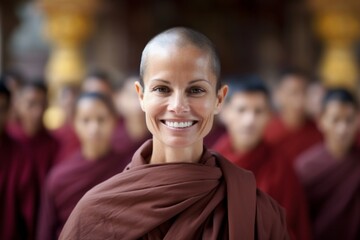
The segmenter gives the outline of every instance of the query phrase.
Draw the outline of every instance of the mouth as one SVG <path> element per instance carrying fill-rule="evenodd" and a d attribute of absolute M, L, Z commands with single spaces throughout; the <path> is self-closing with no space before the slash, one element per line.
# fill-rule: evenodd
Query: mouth
<path fill-rule="evenodd" d="M 197 123 L 199 121 L 175 121 L 165 120 L 161 120 L 161 122 L 165 125 L 170 128 L 177 129 L 183 129 L 191 127 Z"/>

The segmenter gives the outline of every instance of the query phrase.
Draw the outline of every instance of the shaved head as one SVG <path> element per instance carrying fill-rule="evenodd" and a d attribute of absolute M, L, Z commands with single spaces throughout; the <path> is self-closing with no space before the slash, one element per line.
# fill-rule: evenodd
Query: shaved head
<path fill-rule="evenodd" d="M 140 71 L 141 83 L 143 86 L 143 77 L 144 77 L 148 61 L 149 53 L 155 49 L 161 47 L 159 48 L 175 47 L 182 48 L 190 45 L 204 51 L 204 53 L 209 54 L 211 68 L 217 80 L 216 88 L 219 90 L 221 86 L 220 77 L 220 70 L 221 70 L 219 57 L 212 42 L 203 34 L 191 29 L 183 27 L 176 27 L 165 31 L 157 35 L 148 42 L 143 51 L 142 54 L 140 66 Z"/>

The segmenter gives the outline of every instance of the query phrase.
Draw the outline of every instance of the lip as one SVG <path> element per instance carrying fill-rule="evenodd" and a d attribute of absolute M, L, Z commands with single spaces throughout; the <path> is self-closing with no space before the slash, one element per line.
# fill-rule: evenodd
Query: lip
<path fill-rule="evenodd" d="M 186 130 L 191 128 L 197 124 L 198 122 L 197 120 L 189 119 L 163 119 L 159 121 L 168 128 L 174 130 Z"/>

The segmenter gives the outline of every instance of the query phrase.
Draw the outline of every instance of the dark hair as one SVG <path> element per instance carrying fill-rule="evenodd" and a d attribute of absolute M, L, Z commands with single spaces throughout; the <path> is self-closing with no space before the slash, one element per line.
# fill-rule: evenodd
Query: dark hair
<path fill-rule="evenodd" d="M 116 116 L 116 112 L 114 104 L 112 100 L 107 96 L 101 93 L 95 92 L 85 92 L 81 94 L 80 95 L 77 99 L 76 103 L 76 107 L 79 103 L 79 102 L 85 99 L 98 100 L 103 103 L 114 116 Z"/>
<path fill-rule="evenodd" d="M 8 108 L 10 105 L 11 97 L 11 93 L 6 86 L 6 85 L 2 78 L 1 77 L 0 84 L 0 95 L 1 95 L 5 96 L 6 100 L 6 107 Z"/>
<path fill-rule="evenodd" d="M 333 101 L 339 102 L 345 104 L 347 104 L 352 105 L 357 111 L 359 108 L 359 106 L 357 100 L 351 92 L 345 89 L 341 88 L 337 88 L 333 89 L 328 89 L 322 101 L 322 109 L 324 110 L 329 103 Z"/>
<path fill-rule="evenodd" d="M 153 46 L 166 46 L 172 44 L 181 47 L 190 44 L 206 52 L 210 55 L 211 61 L 211 66 L 212 70 L 215 75 L 217 80 L 216 88 L 218 91 L 221 87 L 220 76 L 221 69 L 219 57 L 213 44 L 206 36 L 199 32 L 189 28 L 181 27 L 175 27 L 162 32 L 151 39 L 147 44 L 144 49 L 142 53 L 140 65 L 140 82 L 143 86 L 143 79 L 147 64 L 148 60 L 148 54 Z"/>
<path fill-rule="evenodd" d="M 47 94 L 48 89 L 44 79 L 33 79 L 35 80 L 26 81 L 21 84 L 21 90 L 23 90 L 29 88 L 38 90 L 44 93 L 45 94 Z"/>
<path fill-rule="evenodd" d="M 88 81 L 89 79 L 93 79 L 104 83 L 110 87 L 111 89 L 112 87 L 112 82 L 110 77 L 108 73 L 104 71 L 98 70 L 94 70 L 90 72 L 86 75 L 85 81 Z"/>
<path fill-rule="evenodd" d="M 227 97 L 227 101 L 228 101 L 232 98 L 234 94 L 239 93 L 259 93 L 263 94 L 268 101 L 270 101 L 271 97 L 270 91 L 265 83 L 259 76 L 255 75 L 250 75 L 246 76 L 234 76 L 230 77 L 225 80 L 226 83 L 229 87 L 229 89 Z"/>
<path fill-rule="evenodd" d="M 281 70 L 279 75 L 278 84 L 280 84 L 286 80 L 287 80 L 286 76 L 297 76 L 305 80 L 303 81 L 307 84 L 309 82 L 309 78 L 310 78 L 309 74 L 303 70 L 300 69 L 295 67 L 286 67 Z"/>

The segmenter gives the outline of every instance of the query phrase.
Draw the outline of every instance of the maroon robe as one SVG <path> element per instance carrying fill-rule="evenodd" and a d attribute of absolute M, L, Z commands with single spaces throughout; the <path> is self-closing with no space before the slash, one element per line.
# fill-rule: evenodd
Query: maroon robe
<path fill-rule="evenodd" d="M 233 163 L 240 167 L 244 168 L 253 172 L 255 176 L 258 188 L 267 193 L 281 204 L 286 209 L 287 221 L 289 229 L 294 235 L 295 239 L 311 239 L 311 233 L 308 214 L 308 210 L 304 192 L 292 168 L 281 156 L 276 150 L 267 143 L 263 142 L 259 144 L 256 148 L 244 154 L 239 153 L 234 151 L 231 146 L 231 141 L 228 135 L 226 133 L 212 148 L 217 151 L 223 156 Z"/>
<path fill-rule="evenodd" d="M 17 140 L 22 146 L 24 150 L 24 154 L 30 158 L 36 173 L 39 188 L 40 192 L 45 181 L 47 175 L 50 170 L 56 162 L 59 148 L 59 144 L 57 140 L 43 127 L 32 137 L 27 136 L 20 125 L 16 123 L 13 123 L 8 125 L 9 134 Z"/>
<path fill-rule="evenodd" d="M 303 152 L 322 141 L 322 136 L 318 129 L 316 125 L 312 120 L 308 119 L 305 122 L 302 126 L 296 129 L 289 129 L 284 123 L 279 116 L 275 116 L 270 122 L 267 127 L 265 133 L 265 141 L 269 142 L 271 145 L 275 146 L 279 149 L 282 149 L 282 153 L 291 164 L 293 164 L 294 160 Z"/>
<path fill-rule="evenodd" d="M 35 222 L 36 218 L 36 186 L 34 180 L 34 173 L 32 170 L 30 162 L 22 153 L 21 148 L 18 143 L 5 132 L 0 135 L 0 239 L 4 240 L 25 239 L 33 239 L 34 235 Z"/>
<path fill-rule="evenodd" d="M 314 232 L 316 240 L 325 239 L 329 240 L 336 239 L 353 240 L 360 239 L 360 150 L 355 148 L 346 156 L 341 159 L 334 159 L 327 150 L 323 144 L 318 144 L 299 157 L 295 164 L 297 172 L 305 188 L 309 204 L 311 217 L 313 224 Z"/>
<path fill-rule="evenodd" d="M 220 156 L 214 155 L 205 149 L 200 163 L 147 164 L 152 152 L 152 141 L 148 141 L 136 152 L 131 163 L 123 173 L 119 174 L 94 188 L 87 193 L 78 204 L 65 225 L 59 239 L 125 239 L 210 239 L 288 239 L 285 220 L 282 209 L 269 197 L 256 189 L 255 179 L 251 173 L 236 167 Z"/>
<path fill-rule="evenodd" d="M 75 132 L 73 125 L 70 123 L 66 123 L 61 127 L 52 132 L 52 133 L 58 141 L 59 143 L 59 150 L 57 158 L 56 163 L 59 163 L 65 160 L 70 158 L 73 154 L 75 152 L 79 149 L 80 149 L 80 142 Z"/>
<path fill-rule="evenodd" d="M 112 151 L 99 159 L 95 160 L 88 160 L 84 158 L 80 151 L 74 153 L 72 157 L 56 166 L 50 173 L 47 180 L 41 204 L 41 208 L 38 229 L 38 240 L 45 240 L 58 239 L 60 233 L 71 212 L 78 202 L 86 192 L 96 185 L 121 172 L 129 162 L 124 160 L 122 156 Z"/>

